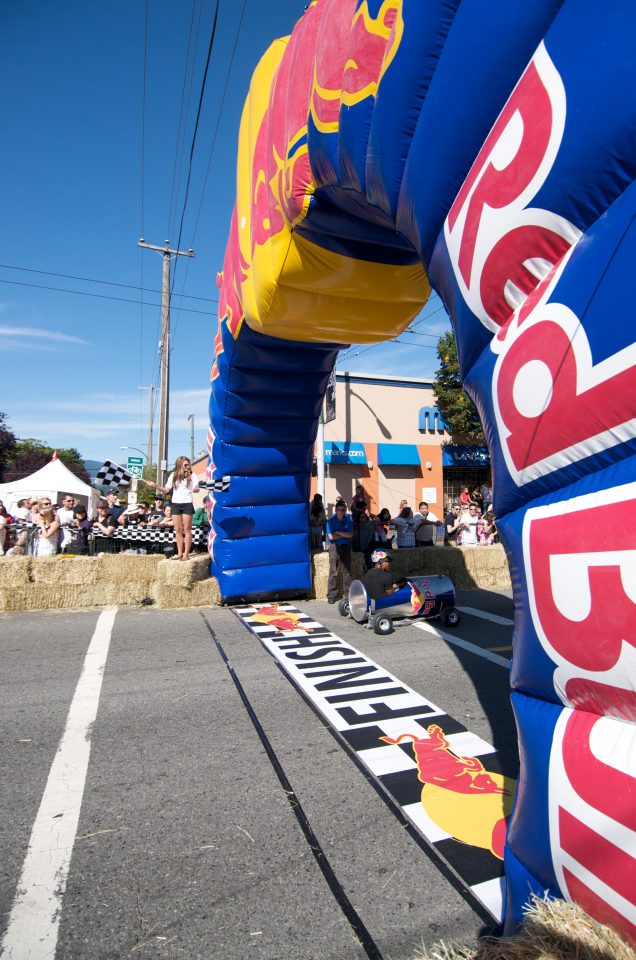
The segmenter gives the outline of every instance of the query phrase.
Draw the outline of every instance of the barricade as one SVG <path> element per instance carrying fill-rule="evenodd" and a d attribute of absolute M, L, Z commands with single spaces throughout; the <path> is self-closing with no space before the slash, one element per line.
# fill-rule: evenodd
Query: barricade
<path fill-rule="evenodd" d="M 134 550 L 143 553 L 164 555 L 166 548 L 175 546 L 174 528 L 155 526 L 135 526 L 117 527 L 111 536 L 104 536 L 95 524 L 88 533 L 89 555 L 93 556 L 104 553 L 111 554 Z M 27 555 L 33 555 L 35 538 L 39 527 L 30 521 L 18 521 L 7 526 L 14 543 L 22 533 L 26 535 L 25 551 Z M 207 552 L 208 528 L 192 527 L 192 549 L 196 552 Z"/>
<path fill-rule="evenodd" d="M 129 550 L 136 550 L 141 553 L 158 554 L 164 555 L 166 548 L 175 546 L 175 536 L 173 528 L 156 526 L 140 526 L 120 527 L 116 528 L 112 536 L 107 537 L 100 532 L 98 527 L 93 526 L 89 535 L 89 554 L 94 555 L 101 553 L 114 553 Z M 192 545 L 193 551 L 207 551 L 208 528 L 192 527 Z"/>

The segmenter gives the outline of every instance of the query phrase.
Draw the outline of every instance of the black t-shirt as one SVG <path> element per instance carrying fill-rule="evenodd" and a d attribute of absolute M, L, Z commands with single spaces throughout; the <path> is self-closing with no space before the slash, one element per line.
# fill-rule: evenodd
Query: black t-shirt
<path fill-rule="evenodd" d="M 391 589 L 393 582 L 393 576 L 390 570 L 383 570 L 377 566 L 368 571 L 364 578 L 364 584 L 367 594 L 370 599 L 378 599 L 387 595 L 386 591 Z"/>
<path fill-rule="evenodd" d="M 445 518 L 444 525 L 445 523 L 445 542 L 451 542 L 456 540 L 459 532 L 459 530 L 456 530 L 451 533 L 448 532 L 448 526 L 454 526 L 457 521 L 460 518 L 451 511 Z"/>

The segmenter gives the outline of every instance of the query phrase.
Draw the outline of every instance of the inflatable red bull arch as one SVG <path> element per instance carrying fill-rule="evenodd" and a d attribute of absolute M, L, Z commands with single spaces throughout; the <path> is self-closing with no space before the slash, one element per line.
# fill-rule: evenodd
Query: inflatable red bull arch
<path fill-rule="evenodd" d="M 514 584 L 515 626 L 512 695 L 520 743 L 521 773 L 505 850 L 507 930 L 513 930 L 532 892 L 571 898 L 636 944 L 636 355 L 632 279 L 636 271 L 636 7 L 626 0 L 541 0 L 521 4 L 506 0 L 314 0 L 289 37 L 273 42 L 255 71 L 242 118 L 237 165 L 237 199 L 222 273 L 220 322 L 212 371 L 210 479 L 230 474 L 231 488 L 213 503 L 212 568 L 226 600 L 310 587 L 307 504 L 314 441 L 326 383 L 342 344 L 379 341 L 399 334 L 419 311 L 433 287 L 452 318 L 465 384 L 485 423 L 493 467 L 495 506 Z"/>

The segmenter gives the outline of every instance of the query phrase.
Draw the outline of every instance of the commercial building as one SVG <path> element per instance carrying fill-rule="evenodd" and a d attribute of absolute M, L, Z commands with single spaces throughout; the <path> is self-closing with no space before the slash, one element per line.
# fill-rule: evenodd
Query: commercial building
<path fill-rule="evenodd" d="M 452 446 L 442 418 L 436 406 L 432 382 L 428 380 L 348 373 L 336 373 L 335 419 L 324 426 L 325 502 L 329 515 L 337 497 L 343 497 L 349 504 L 357 483 L 362 483 L 373 513 L 386 506 L 394 517 L 404 498 L 415 511 L 420 500 L 428 501 L 431 511 L 441 518 L 446 497 L 457 497 L 463 485 L 473 486 L 490 480 L 490 462 L 485 448 Z M 316 476 L 312 480 L 312 496 L 316 489 Z"/>

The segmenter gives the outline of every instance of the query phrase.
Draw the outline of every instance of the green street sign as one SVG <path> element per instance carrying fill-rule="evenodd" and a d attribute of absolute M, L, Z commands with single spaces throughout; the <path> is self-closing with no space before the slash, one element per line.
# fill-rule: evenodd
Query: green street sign
<path fill-rule="evenodd" d="M 143 465 L 144 461 L 142 457 L 133 457 L 129 456 L 127 460 L 127 468 L 130 474 L 134 477 L 141 479 L 142 477 Z"/>

